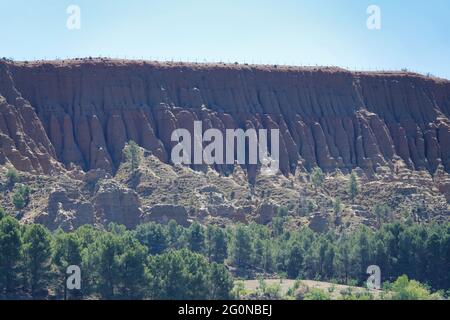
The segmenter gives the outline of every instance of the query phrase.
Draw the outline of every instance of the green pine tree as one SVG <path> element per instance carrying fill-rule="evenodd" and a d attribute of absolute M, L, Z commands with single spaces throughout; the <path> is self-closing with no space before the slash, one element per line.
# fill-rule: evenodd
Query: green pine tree
<path fill-rule="evenodd" d="M 50 269 L 52 240 L 50 233 L 46 228 L 38 224 L 27 226 L 23 237 L 24 247 L 25 268 L 32 296 L 36 298 L 42 293 L 46 296 L 46 292 L 41 292 L 46 289 L 49 284 L 48 276 Z"/>
<path fill-rule="evenodd" d="M 315 188 L 320 188 L 323 184 L 325 180 L 325 176 L 321 168 L 319 167 L 315 167 L 312 172 L 311 175 L 311 180 Z"/>
<path fill-rule="evenodd" d="M 0 220 L 0 296 L 8 297 L 12 297 L 14 296 L 19 277 L 19 265 L 21 261 L 21 251 L 22 241 L 20 227 L 18 221 L 10 216 L 7 216 Z"/>
<path fill-rule="evenodd" d="M 359 192 L 359 185 L 356 173 L 354 172 L 352 172 L 350 176 L 350 178 L 348 186 L 348 192 L 350 196 L 350 197 L 353 201 L 358 194 Z"/>

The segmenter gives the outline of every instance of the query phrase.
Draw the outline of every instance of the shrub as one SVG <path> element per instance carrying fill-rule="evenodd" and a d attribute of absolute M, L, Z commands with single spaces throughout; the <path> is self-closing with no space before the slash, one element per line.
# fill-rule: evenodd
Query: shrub
<path fill-rule="evenodd" d="M 8 185 L 12 187 L 19 181 L 19 175 L 17 171 L 18 170 L 12 169 L 8 169 L 6 176 L 7 176 Z"/>
<path fill-rule="evenodd" d="M 232 291 L 231 294 L 234 298 L 239 299 L 243 298 L 242 297 L 247 295 L 250 294 L 250 291 L 246 290 L 244 281 L 240 280 L 238 280 L 234 282 L 234 286 Z"/>
<path fill-rule="evenodd" d="M 257 289 L 257 293 L 259 297 L 260 296 L 271 299 L 280 299 L 281 297 L 281 284 L 277 282 L 275 283 L 267 284 L 267 283 L 263 278 L 259 278 L 258 280 L 259 284 Z"/>
<path fill-rule="evenodd" d="M 310 199 L 307 199 L 307 211 L 308 213 L 312 213 L 316 208 L 316 206 L 314 202 Z"/>
<path fill-rule="evenodd" d="M 371 292 L 367 290 L 355 292 L 350 288 L 346 288 L 348 289 L 345 289 L 340 292 L 341 294 L 340 299 L 345 300 L 374 300 L 374 296 Z"/>
<path fill-rule="evenodd" d="M 323 290 L 316 288 L 312 288 L 305 294 L 304 299 L 305 300 L 331 300 L 331 295 Z"/>
<path fill-rule="evenodd" d="M 414 280 L 409 280 L 407 275 L 403 275 L 396 280 L 392 285 L 390 289 L 391 293 L 390 298 L 393 300 L 438 300 L 443 298 L 437 293 L 431 295 L 430 291 L 426 287 L 419 282 Z"/>
<path fill-rule="evenodd" d="M 13 203 L 16 209 L 20 210 L 27 206 L 29 202 L 29 195 L 30 191 L 28 186 L 22 185 L 18 188 L 18 189 L 13 195 Z"/>
<path fill-rule="evenodd" d="M 314 186 L 314 187 L 318 188 L 322 186 L 325 180 L 325 176 L 323 172 L 320 167 L 317 167 L 313 169 L 311 176 L 311 180 Z"/>
<path fill-rule="evenodd" d="M 18 193 L 15 193 L 13 196 L 13 203 L 16 209 L 20 210 L 24 208 L 26 205 L 25 199 L 23 198 L 22 194 Z"/>

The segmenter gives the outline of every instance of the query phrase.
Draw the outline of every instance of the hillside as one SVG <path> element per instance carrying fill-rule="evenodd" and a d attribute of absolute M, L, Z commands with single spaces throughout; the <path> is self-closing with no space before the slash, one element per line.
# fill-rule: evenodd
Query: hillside
<path fill-rule="evenodd" d="M 334 224 L 332 213 L 333 202 L 339 197 L 343 202 L 342 229 L 361 224 L 375 225 L 372 207 L 380 201 L 392 208 L 391 220 L 411 213 L 416 221 L 448 220 L 450 192 L 450 81 L 404 72 L 353 72 L 336 68 L 311 68 L 225 64 L 199 64 L 98 59 L 22 62 L 0 61 L 0 164 L 3 177 L 0 204 L 25 222 L 40 222 L 52 228 L 74 229 L 83 224 L 104 224 L 117 221 L 131 228 L 144 221 L 166 221 L 173 218 L 185 225 L 193 220 L 223 224 L 229 221 L 269 223 L 280 207 L 285 207 L 294 218 L 292 225 L 309 224 L 320 231 Z M 191 130 L 194 120 L 202 121 L 204 129 L 265 128 L 280 128 L 280 175 L 269 178 L 261 176 L 256 165 L 238 166 L 225 165 L 188 167 L 171 166 L 169 158 L 173 142 L 169 141 L 173 129 L 180 128 Z M 6 170 L 13 167 L 20 171 L 22 181 L 31 187 L 30 204 L 24 209 L 14 210 L 11 200 L 14 190 L 7 186 Z M 121 151 L 130 139 L 142 147 L 143 157 L 137 176 L 131 175 Z M 345 190 L 352 169 L 358 174 L 361 191 L 356 199 L 351 199 Z M 312 185 L 309 172 L 319 166 L 328 176 L 319 190 Z"/>

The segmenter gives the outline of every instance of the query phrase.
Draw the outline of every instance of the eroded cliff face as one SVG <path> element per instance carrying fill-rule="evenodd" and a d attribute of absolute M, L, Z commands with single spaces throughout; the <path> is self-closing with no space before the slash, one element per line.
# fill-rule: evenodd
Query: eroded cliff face
<path fill-rule="evenodd" d="M 0 62 L 0 164 L 10 163 L 22 171 L 49 174 L 77 166 L 84 170 L 103 169 L 111 173 L 117 169 L 122 159 L 122 150 L 127 140 L 133 140 L 164 162 L 168 162 L 173 144 L 170 140 L 172 131 L 177 128 L 192 129 L 194 120 L 202 120 L 204 130 L 211 128 L 221 129 L 252 128 L 280 129 L 280 169 L 284 175 L 294 174 L 298 168 L 307 169 L 318 166 L 327 171 L 341 170 L 345 172 L 358 167 L 370 173 L 380 166 L 388 165 L 400 159 L 412 170 L 428 170 L 432 174 L 441 163 L 446 171 L 450 172 L 450 81 L 435 79 L 407 73 L 355 73 L 333 68 L 303 68 L 267 66 L 187 64 L 146 62 L 130 62 L 94 59 L 56 62 L 42 62 L 24 63 Z M 231 171 L 225 166 L 217 166 L 218 171 Z"/>

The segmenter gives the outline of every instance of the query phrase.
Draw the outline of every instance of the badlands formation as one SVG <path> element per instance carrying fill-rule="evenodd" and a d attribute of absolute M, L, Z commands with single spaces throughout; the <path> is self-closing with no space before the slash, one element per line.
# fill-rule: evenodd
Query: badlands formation
<path fill-rule="evenodd" d="M 63 61 L 16 62 L 0 60 L 0 205 L 26 223 L 37 222 L 52 228 L 71 230 L 85 224 L 105 225 L 113 221 L 131 228 L 145 221 L 165 222 L 172 219 L 187 226 L 192 220 L 223 225 L 231 221 L 269 223 L 279 208 L 286 208 L 293 226 L 307 225 L 319 231 L 335 228 L 346 230 L 362 224 L 374 226 L 377 220 L 372 211 L 374 204 L 384 204 L 389 207 L 389 220 L 411 218 L 417 221 L 448 221 L 450 194 L 450 81 L 406 72 L 355 72 L 329 67 L 258 66 L 237 64 L 200 64 L 99 59 L 80 59 Z M 178 128 L 193 130 L 194 121 L 202 121 L 203 129 L 280 129 L 280 173 L 274 177 L 262 176 L 257 165 L 197 165 L 189 167 L 171 164 L 172 132 Z M 20 210 L 15 209 L 11 200 L 14 188 L 8 185 L 6 172 L 13 168 L 19 172 L 20 182 L 29 186 L 31 190 L 29 205 Z M 131 139 L 141 147 L 142 159 L 137 172 L 132 173 L 123 156 L 123 148 Z M 355 199 L 351 199 L 346 188 L 352 170 L 358 175 L 360 191 Z M 319 187 L 312 186 L 309 172 L 319 166 L 326 175 L 325 183 Z M 332 209 L 337 197 L 342 200 L 343 210 L 338 222 Z"/>

